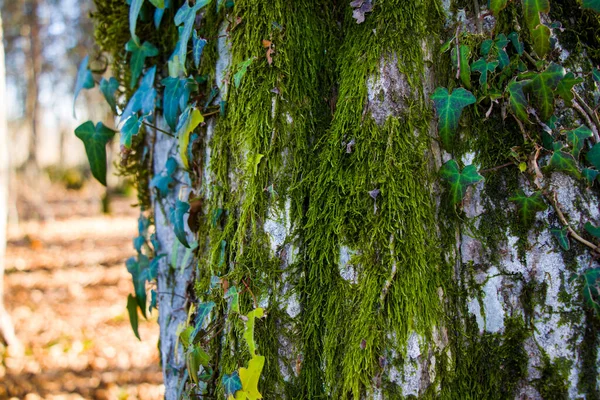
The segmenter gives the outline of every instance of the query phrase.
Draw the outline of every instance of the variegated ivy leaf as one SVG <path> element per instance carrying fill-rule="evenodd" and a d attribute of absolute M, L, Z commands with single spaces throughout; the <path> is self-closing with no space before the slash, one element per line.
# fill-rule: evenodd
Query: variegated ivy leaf
<path fill-rule="evenodd" d="M 509 102 L 511 110 L 516 117 L 520 120 L 524 122 L 529 122 L 527 106 L 528 108 L 528 102 L 526 97 L 523 91 L 524 88 L 532 82 L 529 80 L 517 81 L 515 77 L 507 86 L 507 91 L 509 95 Z"/>
<path fill-rule="evenodd" d="M 126 51 L 131 52 L 132 54 L 130 62 L 131 77 L 130 86 L 133 90 L 137 83 L 147 57 L 153 57 L 158 55 L 158 49 L 154 45 L 147 41 L 140 46 L 133 38 L 127 42 L 125 47 Z"/>
<path fill-rule="evenodd" d="M 457 88 L 450 94 L 446 88 L 438 87 L 431 97 L 433 101 L 438 117 L 438 130 L 443 144 L 447 149 L 451 147 L 453 136 L 458 127 L 460 117 L 463 109 L 469 105 L 475 103 L 476 99 L 472 93 L 462 88 Z"/>
<path fill-rule="evenodd" d="M 440 174 L 442 178 L 450 184 L 450 197 L 453 205 L 460 203 L 463 199 L 469 186 L 479 182 L 485 179 L 477 171 L 476 167 L 473 165 L 466 166 L 461 172 L 457 163 L 455 160 L 450 160 L 441 167 Z"/>
<path fill-rule="evenodd" d="M 567 227 L 562 227 L 564 228 L 554 228 L 550 229 L 551 234 L 556 238 L 559 244 L 563 249 L 568 251 L 570 249 L 570 245 L 568 237 L 568 231 Z"/>
<path fill-rule="evenodd" d="M 583 8 L 591 9 L 597 12 L 598 13 L 600 13 L 600 0 L 583 0 L 582 4 Z"/>
<path fill-rule="evenodd" d="M 129 258 L 126 262 L 127 271 L 131 274 L 134 286 L 135 295 L 136 301 L 145 319 L 146 317 L 146 289 L 145 284 L 147 280 L 148 272 L 147 273 L 150 263 L 148 257 L 143 254 L 138 254 L 138 258 L 133 257 Z"/>
<path fill-rule="evenodd" d="M 571 130 L 566 133 L 567 141 L 571 147 L 571 154 L 578 160 L 581 150 L 583 149 L 585 140 L 592 137 L 592 131 L 584 125 L 583 125 L 573 130 Z"/>
<path fill-rule="evenodd" d="M 178 140 L 180 157 L 185 168 L 189 169 L 188 149 L 190 134 L 198 125 L 204 121 L 204 117 L 199 110 L 189 105 L 188 107 L 181 115 L 176 129 Z"/>
<path fill-rule="evenodd" d="M 93 121 L 87 121 L 75 129 L 75 134 L 84 144 L 92 174 L 100 183 L 106 186 L 106 174 L 107 164 L 106 145 L 114 136 L 116 132 L 105 126 L 100 122 L 94 126 Z"/>
<path fill-rule="evenodd" d="M 125 148 L 130 149 L 132 144 L 133 136 L 137 135 L 139 131 L 143 121 L 144 117 L 138 118 L 138 116 L 134 114 L 128 118 L 121 128 L 120 142 L 121 146 Z"/>
<path fill-rule="evenodd" d="M 86 56 L 82 61 L 79 66 L 77 74 L 74 92 L 73 107 L 73 115 L 75 118 L 75 103 L 78 96 L 82 89 L 90 89 L 94 87 L 95 83 L 91 72 L 88 67 L 89 60 L 89 56 Z"/>
<path fill-rule="evenodd" d="M 565 69 L 560 65 L 552 63 L 543 72 L 535 74 L 531 82 L 526 88 L 530 91 L 534 101 L 534 105 L 539 114 L 540 119 L 543 121 L 547 121 L 554 113 L 554 91 L 561 80 L 565 75 Z"/>
<path fill-rule="evenodd" d="M 205 320 L 215 306 L 215 302 L 209 301 L 211 302 L 203 302 L 198 305 L 195 327 L 190 336 L 190 343 L 193 343 L 197 335 L 201 330 Z"/>
<path fill-rule="evenodd" d="M 540 191 L 536 192 L 530 196 L 527 196 L 522 190 L 518 190 L 513 197 L 509 198 L 509 200 L 515 202 L 517 205 L 518 212 L 521 222 L 526 226 L 530 225 L 535 219 L 536 213 L 547 209 L 547 206 Z"/>
<path fill-rule="evenodd" d="M 487 89 L 488 72 L 492 72 L 496 69 L 500 62 L 496 61 L 488 62 L 485 59 L 481 58 L 475 62 L 471 65 L 472 70 L 476 71 L 480 73 L 480 77 L 479 82 L 483 87 L 485 92 Z"/>

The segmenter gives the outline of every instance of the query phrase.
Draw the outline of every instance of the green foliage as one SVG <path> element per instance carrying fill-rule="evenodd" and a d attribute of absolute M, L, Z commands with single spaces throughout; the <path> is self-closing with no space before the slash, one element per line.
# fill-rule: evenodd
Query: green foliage
<path fill-rule="evenodd" d="M 573 157 L 571 154 L 558 150 L 553 152 L 549 162 L 549 167 L 555 170 L 564 172 L 569 174 L 578 179 L 581 178 L 581 174 L 577 165 L 577 161 Z"/>
<path fill-rule="evenodd" d="M 463 199 L 469 186 L 481 181 L 485 178 L 478 174 L 475 165 L 467 165 L 461 172 L 458 165 L 455 160 L 450 160 L 441 167 L 440 172 L 440 176 L 450 184 L 450 197 L 453 205 L 454 204 L 460 203 Z"/>
<path fill-rule="evenodd" d="M 184 215 L 189 212 L 190 206 L 188 203 L 178 200 L 177 199 L 175 206 L 170 213 L 170 220 L 173 225 L 174 232 L 176 236 L 180 243 L 189 248 L 190 246 L 187 240 L 185 229 L 185 224 Z"/>
<path fill-rule="evenodd" d="M 119 87 L 119 83 L 114 77 L 110 77 L 109 81 L 103 78 L 102 78 L 99 85 L 99 88 L 114 114 L 117 114 L 116 102 L 115 93 Z"/>
<path fill-rule="evenodd" d="M 198 86 L 196 82 L 193 78 L 181 78 L 167 77 L 161 81 L 165 88 L 163 96 L 163 111 L 165 119 L 171 130 L 175 131 L 176 129 L 177 121 L 181 112 L 187 108 L 190 96 L 191 93 L 198 90 Z"/>
<path fill-rule="evenodd" d="M 231 374 L 224 374 L 222 378 L 222 384 L 225 392 L 225 396 L 229 399 L 232 399 L 236 392 L 242 390 L 242 383 L 238 371 L 235 371 Z"/>
<path fill-rule="evenodd" d="M 133 257 L 128 259 L 126 263 L 127 270 L 132 276 L 134 287 L 135 298 L 138 305 L 143 316 L 146 317 L 146 303 L 147 299 L 146 292 L 146 286 L 145 286 L 148 276 L 149 260 L 144 254 L 139 254 L 137 259 Z"/>
<path fill-rule="evenodd" d="M 239 88 L 241 81 L 243 77 L 246 73 L 248 68 L 252 63 L 254 58 L 250 58 L 238 64 L 237 72 L 234 75 L 234 83 L 236 88 Z"/>
<path fill-rule="evenodd" d="M 180 33 L 178 45 L 178 52 L 177 56 L 180 64 L 185 68 L 189 40 L 192 34 L 192 31 L 197 12 L 208 4 L 211 0 L 197 0 L 191 8 L 188 0 L 185 1 L 185 2 L 177 12 L 175 16 L 175 24 L 178 26 L 183 25 L 183 29 Z"/>
<path fill-rule="evenodd" d="M 518 214 L 523 224 L 527 226 L 534 222 L 537 213 L 546 210 L 547 206 L 540 191 L 534 193 L 530 196 L 527 196 L 522 190 L 518 190 L 509 200 L 514 202 L 517 204 Z"/>
<path fill-rule="evenodd" d="M 465 45 L 460 45 L 458 49 L 458 54 L 456 48 L 452 48 L 451 54 L 454 66 L 459 71 L 459 75 L 461 80 L 463 84 L 467 89 L 471 89 L 471 73 L 470 64 L 471 50 L 469 46 Z"/>
<path fill-rule="evenodd" d="M 138 17 L 140 13 L 144 0 L 128 0 L 128 3 L 130 3 L 129 14 L 129 25 L 130 29 L 131 37 L 136 43 L 139 43 L 139 40 L 136 34 L 136 30 Z"/>
<path fill-rule="evenodd" d="M 562 227 L 564 228 L 554 228 L 550 229 L 551 234 L 556 238 L 559 244 L 563 249 L 568 251 L 570 249 L 570 245 L 568 237 L 568 231 L 567 227 Z"/>
<path fill-rule="evenodd" d="M 578 159 L 581 151 L 584 147 L 585 143 L 585 140 L 592 137 L 592 132 L 587 126 L 583 125 L 575 129 L 567 131 L 566 135 L 567 141 L 571 147 L 571 153 L 575 159 Z"/>
<path fill-rule="evenodd" d="M 163 198 L 166 197 L 173 186 L 175 182 L 173 178 L 173 174 L 177 169 L 177 161 L 173 157 L 169 157 L 166 162 L 165 169 L 164 171 L 160 173 L 155 175 L 152 179 L 150 183 L 150 188 L 156 188 L 159 196 Z"/>
<path fill-rule="evenodd" d="M 488 0 L 488 6 L 489 10 L 493 12 L 496 15 L 507 6 L 508 0 Z"/>
<path fill-rule="evenodd" d="M 584 272 L 583 277 L 584 281 L 583 290 L 583 297 L 586 305 L 591 309 L 598 315 L 600 315 L 600 268 L 590 268 Z"/>
<path fill-rule="evenodd" d="M 155 107 L 155 103 L 157 94 L 156 90 L 153 86 L 156 72 L 156 67 L 151 67 L 146 73 L 142 79 L 139 87 L 127 104 L 123 112 L 120 116 L 121 120 L 126 120 L 132 115 L 141 111 L 144 115 L 152 113 Z"/>
<path fill-rule="evenodd" d="M 586 158 L 588 162 L 592 165 L 598 170 L 600 170 L 600 143 L 596 143 L 586 154 Z"/>
<path fill-rule="evenodd" d="M 193 32 L 193 44 L 192 51 L 194 63 L 195 67 L 198 68 L 200 64 L 201 57 L 203 52 L 203 50 L 207 42 L 207 40 L 199 37 L 197 32 L 195 29 Z"/>
<path fill-rule="evenodd" d="M 487 90 L 488 78 L 488 72 L 494 72 L 500 62 L 496 61 L 488 62 L 485 59 L 481 58 L 472 64 L 471 68 L 475 71 L 480 72 L 480 77 L 479 82 L 482 86 L 484 90 Z"/>
<path fill-rule="evenodd" d="M 583 82 L 583 78 L 575 78 L 573 72 L 568 72 L 562 79 L 557 86 L 556 92 L 565 102 L 568 107 L 572 106 L 572 102 L 574 95 L 572 91 L 573 87 L 578 84 Z"/>
<path fill-rule="evenodd" d="M 598 239 L 600 239 L 600 227 L 597 227 L 588 222 L 587 221 L 584 227 L 587 232 L 593 236 Z"/>
<path fill-rule="evenodd" d="M 248 347 L 250 353 L 254 358 L 256 355 L 256 345 L 254 339 L 254 326 L 256 318 L 262 318 L 264 315 L 264 310 L 261 308 L 256 308 L 248 313 L 246 316 L 247 320 L 245 326 L 244 335 L 243 335 Z"/>
<path fill-rule="evenodd" d="M 187 370 L 191 379 L 195 384 L 199 384 L 199 373 L 202 367 L 208 366 L 210 361 L 210 356 L 203 350 L 201 346 L 197 345 L 193 345 L 186 353 L 186 364 Z"/>
<path fill-rule="evenodd" d="M 184 168 L 189 169 L 188 149 L 190 134 L 198 125 L 204 121 L 204 118 L 198 109 L 188 106 L 181 116 L 176 128 L 179 146 L 179 152 Z"/>
<path fill-rule="evenodd" d="M 139 131 L 142 124 L 143 118 L 138 118 L 137 115 L 133 115 L 128 118 L 121 128 L 120 144 L 125 148 L 130 149 L 132 145 L 133 136 L 137 135 Z"/>
<path fill-rule="evenodd" d="M 591 9 L 599 13 L 600 13 L 600 0 L 583 0 L 582 3 L 583 8 L 586 8 Z"/>
<path fill-rule="evenodd" d="M 158 55 L 158 49 L 151 43 L 146 41 L 141 46 L 132 38 L 125 46 L 125 50 L 132 53 L 130 64 L 131 74 L 130 88 L 134 88 L 136 85 L 145 63 L 147 57 L 154 57 Z"/>
<path fill-rule="evenodd" d="M 457 88 L 450 94 L 446 88 L 441 87 L 436 89 L 431 98 L 434 102 L 438 117 L 438 131 L 443 144 L 447 148 L 451 148 L 453 136 L 458 127 L 460 116 L 464 108 L 471 104 L 475 103 L 476 99 L 470 92 L 462 88 Z"/>
<path fill-rule="evenodd" d="M 551 63 L 543 72 L 535 74 L 527 88 L 533 98 L 533 103 L 539 113 L 539 116 L 542 121 L 548 121 L 554 112 L 554 91 L 565 74 L 565 68 L 555 63 Z"/>
<path fill-rule="evenodd" d="M 531 80 L 516 81 L 515 77 L 507 86 L 507 91 L 509 95 L 509 102 L 511 110 L 517 118 L 525 122 L 529 121 L 528 116 L 528 102 L 523 90 L 531 83 Z"/>
<path fill-rule="evenodd" d="M 533 42 L 533 48 L 536 53 L 539 57 L 544 58 L 550 49 L 550 42 L 551 30 L 546 26 L 541 24 L 531 31 L 531 35 Z"/>
<path fill-rule="evenodd" d="M 587 168 L 582 168 L 582 173 L 583 177 L 587 180 L 589 186 L 592 186 L 597 177 L 598 177 L 599 171 Z"/>
<path fill-rule="evenodd" d="M 87 121 L 75 129 L 75 134 L 84 144 L 92 174 L 100 183 L 106 186 L 106 175 L 107 163 L 106 146 L 110 140 L 114 137 L 115 131 L 107 127 L 100 121 L 94 126 L 93 122 Z"/>
<path fill-rule="evenodd" d="M 75 117 L 75 103 L 77 98 L 79 94 L 82 89 L 90 89 L 94 87 L 95 83 L 91 72 L 88 67 L 89 57 L 90 56 L 86 56 L 82 61 L 78 69 L 77 75 L 74 92 L 73 109 L 73 114 Z"/>
<path fill-rule="evenodd" d="M 138 315 L 137 313 L 138 303 L 135 298 L 135 297 L 130 294 L 129 293 L 127 301 L 127 308 L 129 316 L 131 326 L 134 333 L 138 340 L 141 340 L 138 329 Z"/>
<path fill-rule="evenodd" d="M 540 13 L 548 13 L 550 10 L 550 5 L 549 0 L 522 0 L 523 8 L 523 14 L 527 25 L 531 31 L 538 27 L 541 23 L 540 18 Z"/>

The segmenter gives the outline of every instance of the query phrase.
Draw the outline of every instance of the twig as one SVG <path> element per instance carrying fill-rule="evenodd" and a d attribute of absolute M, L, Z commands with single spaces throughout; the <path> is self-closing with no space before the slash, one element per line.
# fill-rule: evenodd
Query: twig
<path fill-rule="evenodd" d="M 531 62 L 537 69 L 537 64 L 536 62 L 527 51 L 524 50 L 523 53 L 530 63 Z"/>
<path fill-rule="evenodd" d="M 457 72 L 456 79 L 458 80 L 460 77 L 460 73 L 461 69 L 460 64 L 460 52 L 459 39 L 458 34 L 459 36 L 460 27 L 457 27 L 455 36 L 456 44 L 456 52 L 457 68 Z"/>
<path fill-rule="evenodd" d="M 515 165 L 513 162 L 509 162 L 509 163 L 504 164 L 494 167 L 486 169 L 481 170 L 477 171 L 481 174 L 482 174 L 494 171 L 510 166 Z"/>
<path fill-rule="evenodd" d="M 540 190 L 542 189 L 543 175 L 540 170 L 537 161 L 539 157 L 542 148 L 538 146 L 536 148 L 536 152 L 533 156 L 530 161 L 531 165 L 530 164 L 530 169 L 534 172 L 535 176 L 534 183 Z"/>
<path fill-rule="evenodd" d="M 245 281 L 246 280 L 242 279 L 242 282 L 251 295 L 253 299 L 254 307 L 254 308 L 258 308 L 258 303 L 256 298 L 254 294 L 251 290 L 248 285 Z"/>
<path fill-rule="evenodd" d="M 568 230 L 571 236 L 576 240 L 588 247 L 592 249 L 596 253 L 600 252 L 598 247 L 592 243 L 584 239 L 580 236 L 572 229 L 561 210 L 560 205 L 558 201 L 556 192 L 553 192 L 552 195 L 551 202 L 556 211 L 560 221 Z"/>
<path fill-rule="evenodd" d="M 175 136 L 169 132 L 146 122 L 147 121 L 142 121 L 142 124 L 151 128 L 155 129 L 155 130 L 167 135 L 171 137 L 175 138 Z"/>
<path fill-rule="evenodd" d="M 600 138 L 599 134 L 600 128 L 600 121 L 595 111 L 591 109 L 581 97 L 578 93 L 573 90 L 573 92 L 576 98 L 576 101 L 573 101 L 573 107 L 582 114 L 590 126 L 594 134 L 594 138 L 596 143 L 600 142 Z"/>
<path fill-rule="evenodd" d="M 383 288 L 382 292 L 380 296 L 380 303 L 383 305 L 386 296 L 392 283 L 397 271 L 397 262 L 396 262 L 394 246 L 395 240 L 394 233 L 390 237 L 389 245 L 391 260 L 392 258 L 392 269 L 390 275 L 385 284 Z"/>

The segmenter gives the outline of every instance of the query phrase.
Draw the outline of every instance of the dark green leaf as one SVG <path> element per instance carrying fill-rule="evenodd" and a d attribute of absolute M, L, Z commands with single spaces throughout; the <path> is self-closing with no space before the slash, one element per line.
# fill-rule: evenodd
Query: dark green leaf
<path fill-rule="evenodd" d="M 127 308 L 132 329 L 136 337 L 140 340 L 140 336 L 138 330 L 138 325 L 137 302 L 135 298 L 129 293 L 127 303 Z"/>
<path fill-rule="evenodd" d="M 592 77 L 596 84 L 600 84 L 600 69 L 594 68 L 593 67 L 592 73 Z"/>
<path fill-rule="evenodd" d="M 235 371 L 231 374 L 224 374 L 222 378 L 222 384 L 225 394 L 226 398 L 228 398 L 235 395 L 237 391 L 242 390 L 242 384 L 239 375 L 238 371 Z"/>
<path fill-rule="evenodd" d="M 161 22 L 164 14 L 166 10 L 167 9 L 171 7 L 171 0 L 164 0 L 164 7 L 162 8 L 157 8 L 154 13 L 154 22 L 155 28 L 159 28 Z"/>
<path fill-rule="evenodd" d="M 439 134 L 445 147 L 450 148 L 452 144 L 452 139 L 454 134 L 458 127 L 460 115 L 465 107 L 476 102 L 476 98 L 470 92 L 462 88 L 457 88 L 450 95 L 446 88 L 441 87 L 436 89 L 432 96 L 439 120 L 438 127 Z"/>
<path fill-rule="evenodd" d="M 118 81 L 112 76 L 108 81 L 106 79 L 102 78 L 99 85 L 100 90 L 107 102 L 110 106 L 113 113 L 117 113 L 115 93 L 118 89 L 119 85 Z"/>
<path fill-rule="evenodd" d="M 565 227 L 561 228 L 554 228 L 550 229 L 551 234 L 556 238 L 559 244 L 563 249 L 568 251 L 570 249 L 570 245 L 568 237 L 568 229 Z"/>
<path fill-rule="evenodd" d="M 187 353 L 186 357 L 186 361 L 187 369 L 189 373 L 190 377 L 195 384 L 199 383 L 198 373 L 202 366 L 208 366 L 210 360 L 210 356 L 198 345 L 194 345 Z"/>
<path fill-rule="evenodd" d="M 190 336 L 190 343 L 192 343 L 198 333 L 202 328 L 204 321 L 214 307 L 216 303 L 212 302 L 203 302 L 198 305 L 195 327 L 193 331 Z"/>
<path fill-rule="evenodd" d="M 573 130 L 571 130 L 566 133 L 567 141 L 571 147 L 571 154 L 578 160 L 580 153 L 584 146 L 586 139 L 592 137 L 592 131 L 584 125 L 583 125 Z"/>
<path fill-rule="evenodd" d="M 576 78 L 572 72 L 568 72 L 562 79 L 557 86 L 556 93 L 564 100 L 566 105 L 570 107 L 572 105 L 572 101 L 574 96 L 572 89 L 576 84 L 583 82 L 583 78 Z"/>
<path fill-rule="evenodd" d="M 533 47 L 536 53 L 539 57 L 543 59 L 546 55 L 550 49 L 550 41 L 551 31 L 546 25 L 540 24 L 533 30 L 531 30 L 531 35 L 533 42 Z"/>
<path fill-rule="evenodd" d="M 494 41 L 491 39 L 486 39 L 481 43 L 480 50 L 482 56 L 487 57 L 491 50 L 494 44 Z"/>
<path fill-rule="evenodd" d="M 462 172 L 460 172 L 459 167 L 455 160 L 450 160 L 441 167 L 440 172 L 441 177 L 450 184 L 450 197 L 453 204 L 460 203 L 465 196 L 468 186 L 472 185 L 481 181 L 484 179 L 477 171 L 475 166 L 469 165 L 464 168 Z"/>
<path fill-rule="evenodd" d="M 600 0 L 583 0 L 582 4 L 583 8 L 591 9 L 597 12 L 598 13 L 600 13 Z"/>
<path fill-rule="evenodd" d="M 122 126 L 121 130 L 120 145 L 130 150 L 132 144 L 132 140 L 133 136 L 137 135 L 140 129 L 142 123 L 143 117 L 140 119 L 138 119 L 137 115 L 133 115 L 128 118 L 124 125 Z"/>
<path fill-rule="evenodd" d="M 535 220 L 536 213 L 547 209 L 547 205 L 545 203 L 542 195 L 539 191 L 528 197 L 521 189 L 512 197 L 508 200 L 515 202 L 517 205 L 519 217 L 523 224 L 527 226 Z"/>
<path fill-rule="evenodd" d="M 133 89 L 136 85 L 143 68 L 145 61 L 147 57 L 153 57 L 158 55 L 158 49 L 154 45 L 149 42 L 145 42 L 140 46 L 133 38 L 126 43 L 125 50 L 132 53 L 130 64 L 131 76 L 130 87 Z"/>
<path fill-rule="evenodd" d="M 179 39 L 179 51 L 178 55 L 179 63 L 185 68 L 186 59 L 189 40 L 191 36 L 197 12 L 202 8 L 208 4 L 211 0 L 197 0 L 194 6 L 190 7 L 188 0 L 186 0 L 182 7 L 178 10 L 175 16 L 175 23 L 178 27 L 183 24 L 183 29 L 180 34 Z"/>
<path fill-rule="evenodd" d="M 247 71 L 248 67 L 252 64 L 253 58 L 250 58 L 238 64 L 238 69 L 236 73 L 234 75 L 234 83 L 236 88 L 240 88 L 239 87 L 241 83 L 241 80 Z"/>
<path fill-rule="evenodd" d="M 100 122 L 95 126 L 92 121 L 87 121 L 75 129 L 75 135 L 83 141 L 90 166 L 92 174 L 99 182 L 106 186 L 106 171 L 107 167 L 106 152 L 106 145 L 115 136 L 115 131 L 105 126 Z"/>
<path fill-rule="evenodd" d="M 137 303 L 144 317 L 146 317 L 146 290 L 145 285 L 148 275 L 148 270 L 150 263 L 148 257 L 142 254 L 139 254 L 137 260 L 133 256 L 126 261 L 126 266 L 128 271 L 132 276 L 132 280 L 134 285 L 134 289 Z"/>
<path fill-rule="evenodd" d="M 499 63 L 498 61 L 487 62 L 485 59 L 481 58 L 473 63 L 471 67 L 474 71 L 480 72 L 480 77 L 479 81 L 485 91 L 487 88 L 487 82 L 488 72 L 492 72 L 495 70 Z"/>
<path fill-rule="evenodd" d="M 171 210 L 170 215 L 170 220 L 174 227 L 174 232 L 180 243 L 189 248 L 190 246 L 187 241 L 185 229 L 185 222 L 184 215 L 189 211 L 190 207 L 188 203 L 177 200 L 175 208 Z"/>
<path fill-rule="evenodd" d="M 199 67 L 202 54 L 204 48 L 207 42 L 207 40 L 199 37 L 197 32 L 195 29 L 193 32 L 193 51 L 192 49 L 194 64 L 197 69 Z"/>
<path fill-rule="evenodd" d="M 129 13 L 129 23 L 131 38 L 137 43 L 139 43 L 139 40 L 136 34 L 135 34 L 137 22 L 138 17 L 143 4 L 144 0 L 131 0 L 130 8 Z"/>
<path fill-rule="evenodd" d="M 132 115 L 142 110 L 142 114 L 151 114 L 154 110 L 157 93 L 154 87 L 154 82 L 156 70 L 156 66 L 151 67 L 142 79 L 139 87 L 130 99 L 128 103 L 120 117 L 121 121 L 125 121 Z"/>
<path fill-rule="evenodd" d="M 589 186 L 592 186 L 595 180 L 598 176 L 599 172 L 596 170 L 591 169 L 587 168 L 583 168 L 582 170 L 582 174 L 587 181 Z"/>
<path fill-rule="evenodd" d="M 546 121 L 551 117 L 554 112 L 554 91 L 565 74 L 565 71 L 563 67 L 555 63 L 551 63 L 544 72 L 539 73 L 535 75 L 527 87 L 530 91 L 534 100 L 534 104 L 539 113 L 539 116 L 542 121 Z"/>
<path fill-rule="evenodd" d="M 167 77 L 161 81 L 165 88 L 163 100 L 163 110 L 166 122 L 173 131 L 175 131 L 180 113 L 182 111 L 187 107 L 190 95 L 193 91 L 197 90 L 197 85 L 193 78 L 179 78 Z"/>
<path fill-rule="evenodd" d="M 149 308 L 151 314 L 153 309 L 157 309 L 157 294 L 155 290 L 151 290 L 151 300 Z"/>
<path fill-rule="evenodd" d="M 489 9 L 493 14 L 497 16 L 501 10 L 503 10 L 506 6 L 508 2 L 508 0 L 489 0 L 488 7 Z"/>
<path fill-rule="evenodd" d="M 509 94 L 509 100 L 510 108 L 517 118 L 524 122 L 529 122 L 527 109 L 528 105 L 527 99 L 523 91 L 524 88 L 531 83 L 531 80 L 516 81 L 514 78 L 507 86 L 507 90 Z"/>
<path fill-rule="evenodd" d="M 566 153 L 562 151 L 555 151 L 552 156 L 549 163 L 549 167 L 555 170 L 567 173 L 573 176 L 578 179 L 581 178 L 581 174 L 577 166 L 577 162 L 571 154 Z"/>
<path fill-rule="evenodd" d="M 597 227 L 593 225 L 589 222 L 585 222 L 587 223 L 583 226 L 588 233 L 596 238 L 600 239 L 600 227 Z"/>
<path fill-rule="evenodd" d="M 494 41 L 497 48 L 498 49 L 505 49 L 509 42 L 508 38 L 503 34 L 499 34 Z"/>
<path fill-rule="evenodd" d="M 588 162 L 594 166 L 598 170 L 600 170 L 600 143 L 596 143 L 586 154 L 586 158 Z"/>
<path fill-rule="evenodd" d="M 548 13 L 550 9 L 550 5 L 548 0 L 522 0 L 523 8 L 523 13 L 528 27 L 530 31 L 534 29 L 541 23 L 539 12 Z"/>
<path fill-rule="evenodd" d="M 169 157 L 167 161 L 165 166 L 165 170 L 159 174 L 155 175 L 151 181 L 149 187 L 157 189 L 159 197 L 163 198 L 167 196 L 170 190 L 173 186 L 175 182 L 173 178 L 173 175 L 177 168 L 177 162 L 173 157 Z"/>
<path fill-rule="evenodd" d="M 524 46 L 522 42 L 521 43 L 519 35 L 518 33 L 513 31 L 508 35 L 508 39 L 510 39 L 517 54 L 522 55 L 524 50 Z"/>
<path fill-rule="evenodd" d="M 92 73 L 88 68 L 89 56 L 86 56 L 82 61 L 79 66 L 77 75 L 74 92 L 73 109 L 73 115 L 75 118 L 75 103 L 78 96 L 82 89 L 89 89 L 93 88 L 95 84 Z"/>
<path fill-rule="evenodd" d="M 226 249 L 227 242 L 226 240 L 222 240 L 221 243 L 221 248 L 219 262 L 219 266 L 221 266 L 223 265 L 225 261 Z"/>
<path fill-rule="evenodd" d="M 467 89 L 471 89 L 471 84 L 470 77 L 471 73 L 470 66 L 470 62 L 471 50 L 469 46 L 465 45 L 461 45 L 459 48 L 459 54 L 457 58 L 457 51 L 455 47 L 452 50 L 451 55 L 455 68 L 458 68 L 460 73 L 459 75 L 462 83 Z"/>

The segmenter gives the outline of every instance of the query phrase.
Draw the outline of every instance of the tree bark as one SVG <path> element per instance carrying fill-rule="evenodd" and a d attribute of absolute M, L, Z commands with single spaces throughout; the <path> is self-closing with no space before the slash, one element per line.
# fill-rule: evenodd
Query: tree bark
<path fill-rule="evenodd" d="M 40 28 L 37 0 L 29 0 L 27 4 L 28 13 L 26 19 L 29 30 L 28 38 L 29 42 L 27 58 L 27 65 L 28 69 L 27 74 L 26 115 L 30 123 L 30 139 L 28 143 L 28 157 L 26 163 L 28 171 L 32 175 L 37 174 L 39 166 L 37 154 L 39 120 L 39 96 L 38 92 L 39 78 L 42 66 Z"/>

